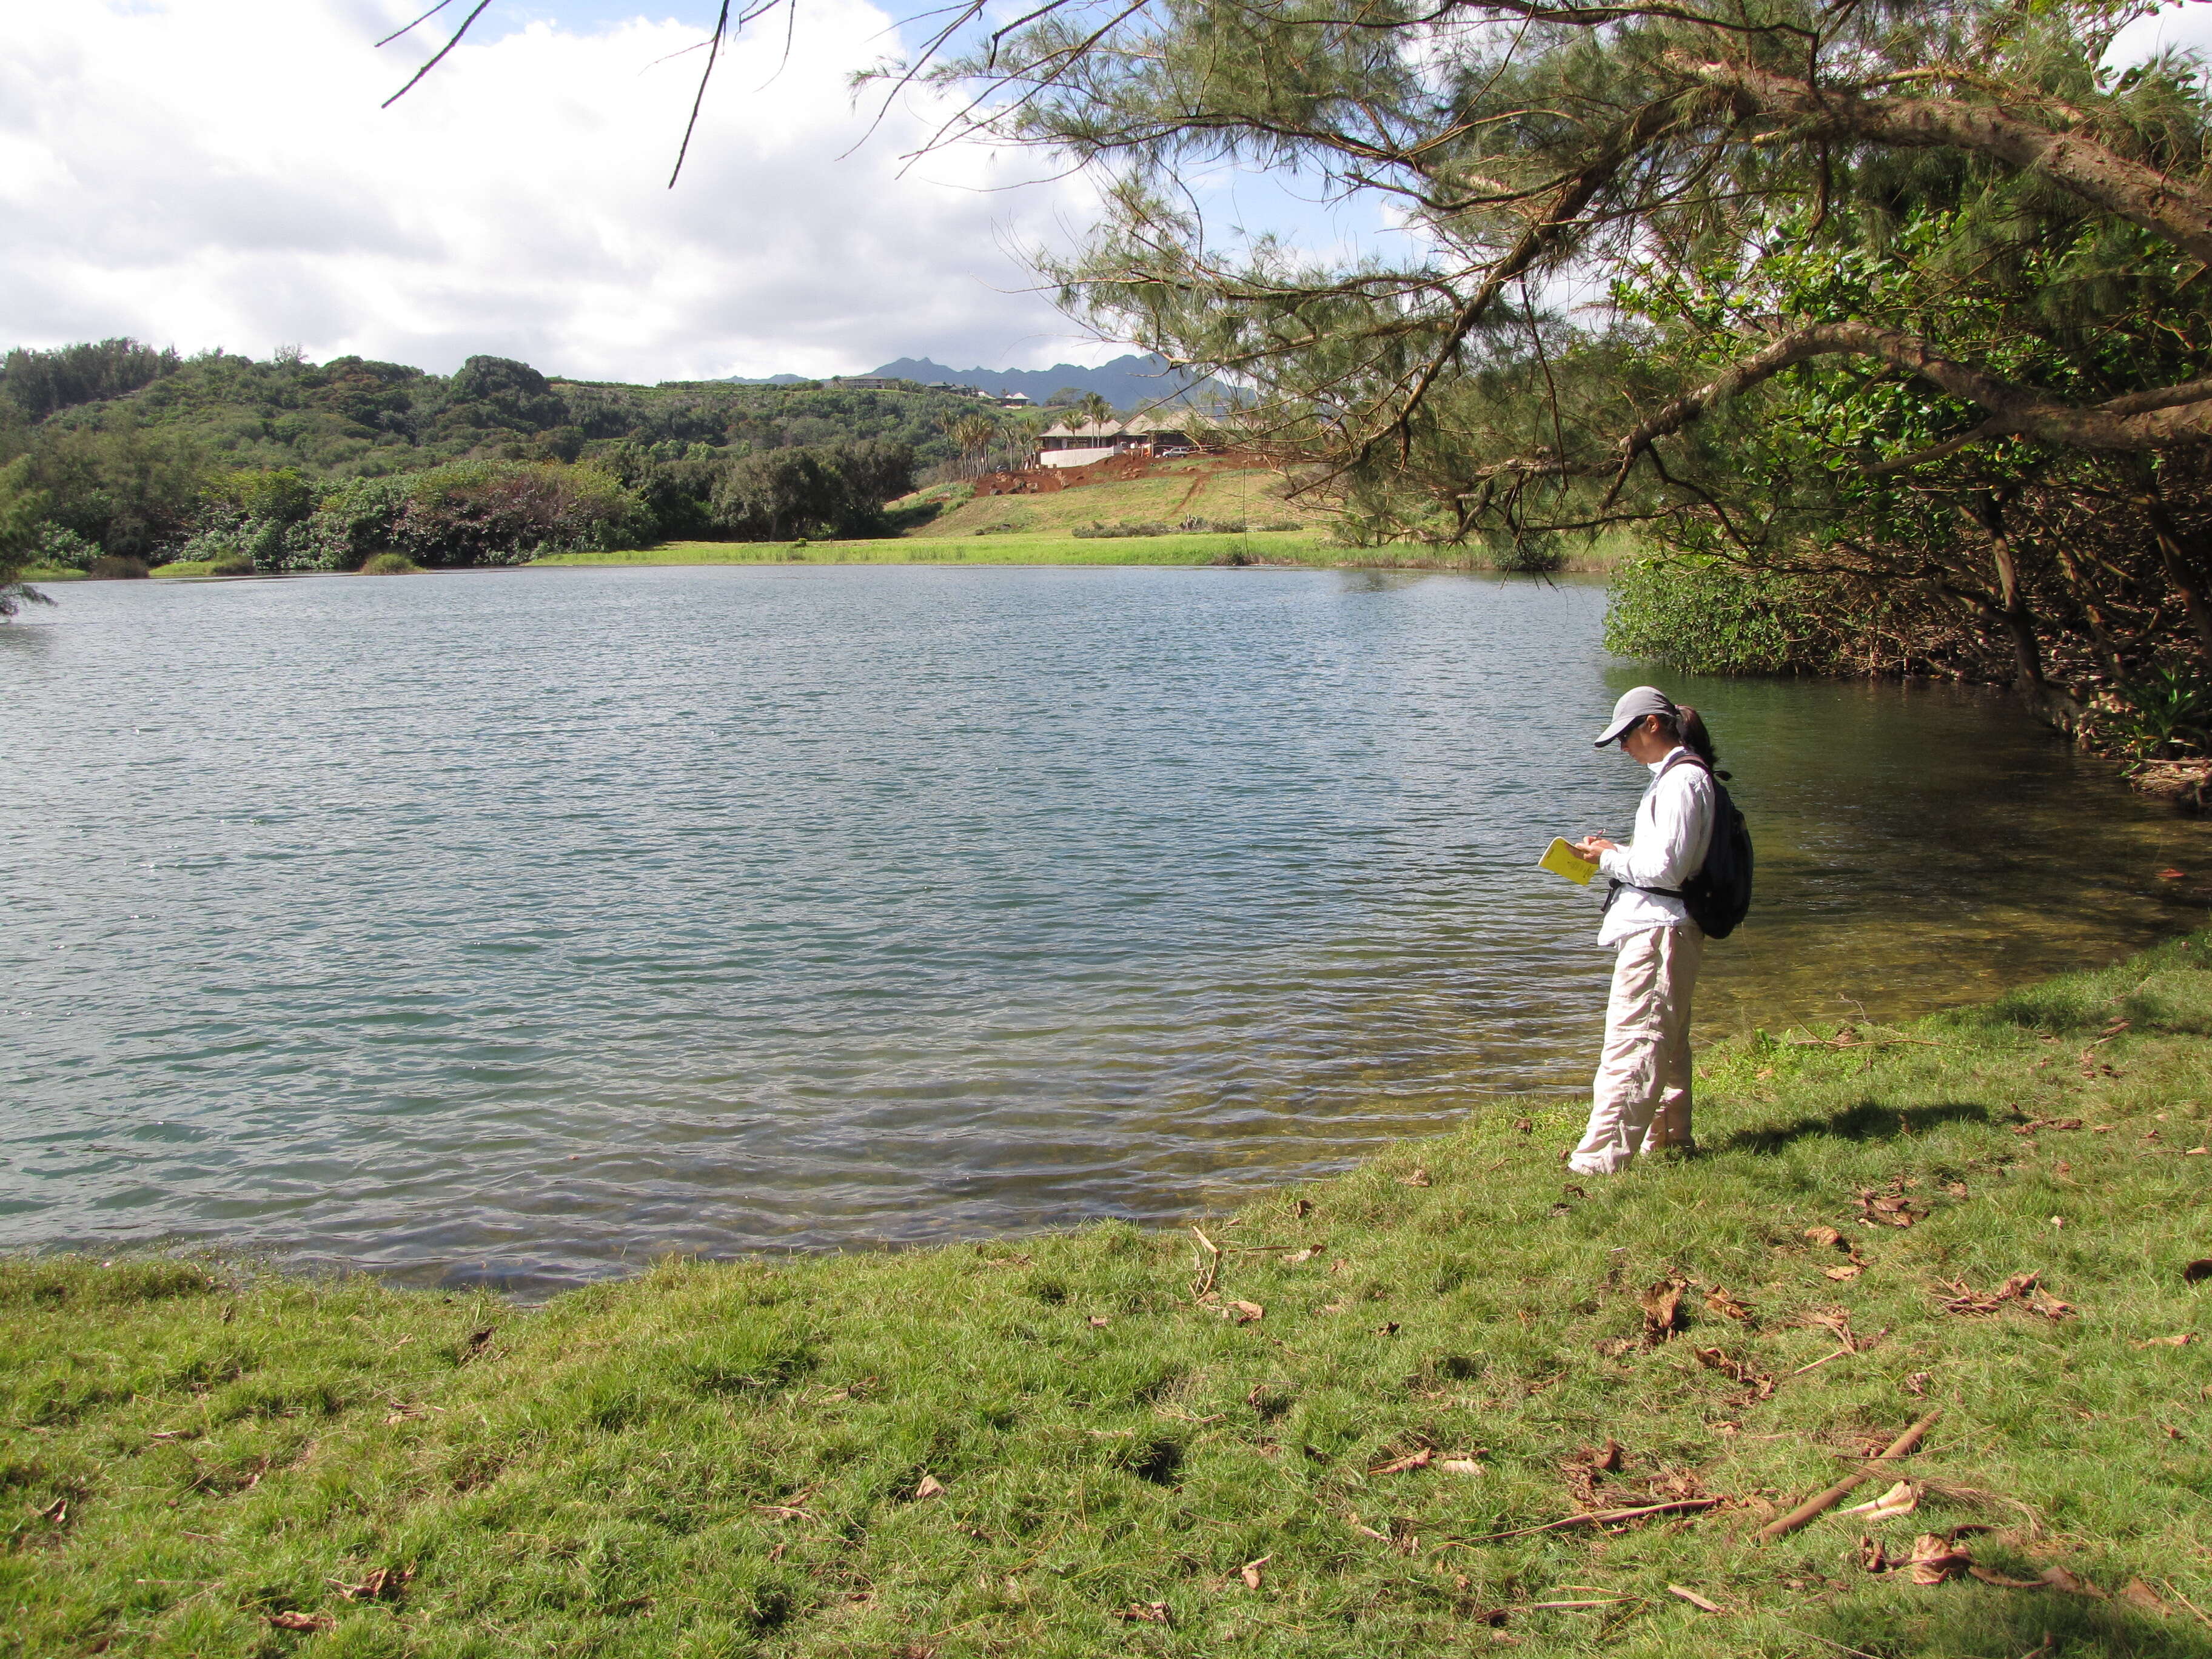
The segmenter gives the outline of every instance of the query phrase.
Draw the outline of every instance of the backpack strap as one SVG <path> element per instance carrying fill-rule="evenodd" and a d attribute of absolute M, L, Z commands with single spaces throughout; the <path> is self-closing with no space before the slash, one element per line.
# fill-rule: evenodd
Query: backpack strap
<path fill-rule="evenodd" d="M 1678 760 L 1686 762 L 1705 773 L 1717 790 L 1722 787 L 1712 767 L 1686 744 L 1683 744 L 1667 758 L 1653 781 L 1653 788 L 1673 770 Z M 1607 912 L 1620 890 L 1626 888 L 1653 895 L 1687 901 L 1684 890 L 1644 885 L 1609 878 L 1608 893 L 1601 908 L 1601 916 Z"/>

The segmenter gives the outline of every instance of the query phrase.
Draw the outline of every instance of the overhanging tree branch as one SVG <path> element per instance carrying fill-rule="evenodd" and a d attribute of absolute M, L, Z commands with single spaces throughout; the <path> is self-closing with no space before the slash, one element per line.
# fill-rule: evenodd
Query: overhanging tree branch
<path fill-rule="evenodd" d="M 1793 141 L 1814 137 L 1847 137 L 1896 148 L 1948 148 L 1988 156 L 2023 172 L 2039 173 L 2091 204 L 2158 234 L 2208 265 L 2212 265 L 2212 192 L 2173 174 L 2143 165 L 2086 136 L 2054 131 L 1995 106 L 1948 100 L 1869 98 L 1850 89 L 1826 89 L 1742 64 L 1705 61 L 1675 52 L 1667 60 L 1702 83 L 1730 94 L 1741 117 L 1783 116 L 1796 124 L 1787 136 Z"/>

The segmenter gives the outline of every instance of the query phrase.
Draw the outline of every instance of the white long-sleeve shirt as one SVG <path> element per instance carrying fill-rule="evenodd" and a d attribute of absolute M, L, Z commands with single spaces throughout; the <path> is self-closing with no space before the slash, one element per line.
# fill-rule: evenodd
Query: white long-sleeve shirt
<path fill-rule="evenodd" d="M 1686 747 L 1679 745 L 1650 768 L 1654 776 L 1638 806 L 1632 842 L 1601 853 L 1598 862 L 1603 876 L 1633 884 L 1621 889 L 1603 917 L 1599 944 L 1613 948 L 1634 933 L 1692 925 L 1683 900 L 1641 890 L 1650 886 L 1678 890 L 1701 868 L 1709 846 L 1715 814 L 1715 785 L 1705 769 L 1693 762 Z"/>

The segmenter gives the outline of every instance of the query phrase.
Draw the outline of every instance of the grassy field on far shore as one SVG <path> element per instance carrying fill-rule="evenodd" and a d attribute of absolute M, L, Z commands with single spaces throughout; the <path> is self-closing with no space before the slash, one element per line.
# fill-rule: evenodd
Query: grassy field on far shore
<path fill-rule="evenodd" d="M 1239 563 L 1324 564 L 1342 562 L 1348 550 L 1321 548 L 1311 537 L 1284 532 L 1209 534 L 1180 532 L 1155 537 L 1079 538 L 1064 534 L 999 534 L 963 538 L 915 537 L 793 544 L 671 542 L 652 549 L 613 553 L 554 555 L 535 562 L 539 566 L 684 564 L 886 563 L 1056 565 L 1083 564 L 1199 566 Z"/>
<path fill-rule="evenodd" d="M 1189 567 L 1244 565 L 1482 572 L 1488 567 L 1471 550 L 1398 546 L 1358 549 L 1322 544 L 1308 532 L 1255 532 L 1219 533 L 1174 532 L 1159 536 L 1078 538 L 1070 535 L 1008 533 L 960 538 L 936 535 L 794 544 L 672 542 L 638 550 L 554 555 L 533 562 L 533 568 L 723 564 L 747 565 L 882 563 L 949 565 L 1146 565 Z M 1598 570 L 1610 566 L 1575 559 L 1570 571 Z"/>
<path fill-rule="evenodd" d="M 1767 1036 L 1704 1056 L 1698 1156 L 1670 1155 L 1611 1181 L 1563 1176 L 1580 1109 L 1490 1101 L 1462 1131 L 1182 1231 L 1118 1225 L 893 1254 L 662 1266 L 534 1308 L 179 1260 L 0 1260 L 0 1651 L 11 1656 L 789 1656 L 789 1659 L 1532 1654 L 1974 1659 L 2204 1659 L 2212 1647 L 2212 1416 L 2205 1410 L 2212 1249 L 2212 934 L 1916 1024 Z M 1891 1498 L 1887 1518 L 1837 1511 L 1765 1545 L 1758 1528 L 1936 1411 L 1923 1449 L 1845 1501 Z"/>

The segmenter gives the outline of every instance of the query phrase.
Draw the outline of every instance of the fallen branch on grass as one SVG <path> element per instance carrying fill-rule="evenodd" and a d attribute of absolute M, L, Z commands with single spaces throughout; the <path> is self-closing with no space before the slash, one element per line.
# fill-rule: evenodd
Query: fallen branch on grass
<path fill-rule="evenodd" d="M 1866 1467 L 1800 1504 L 1797 1508 L 1765 1527 L 1754 1535 L 1759 1542 L 1767 1542 L 1799 1528 L 1828 1510 L 1881 1469 L 1882 1466 L 1916 1450 L 1926 1431 L 1942 1414 L 1940 1407 L 1911 1425 Z"/>

